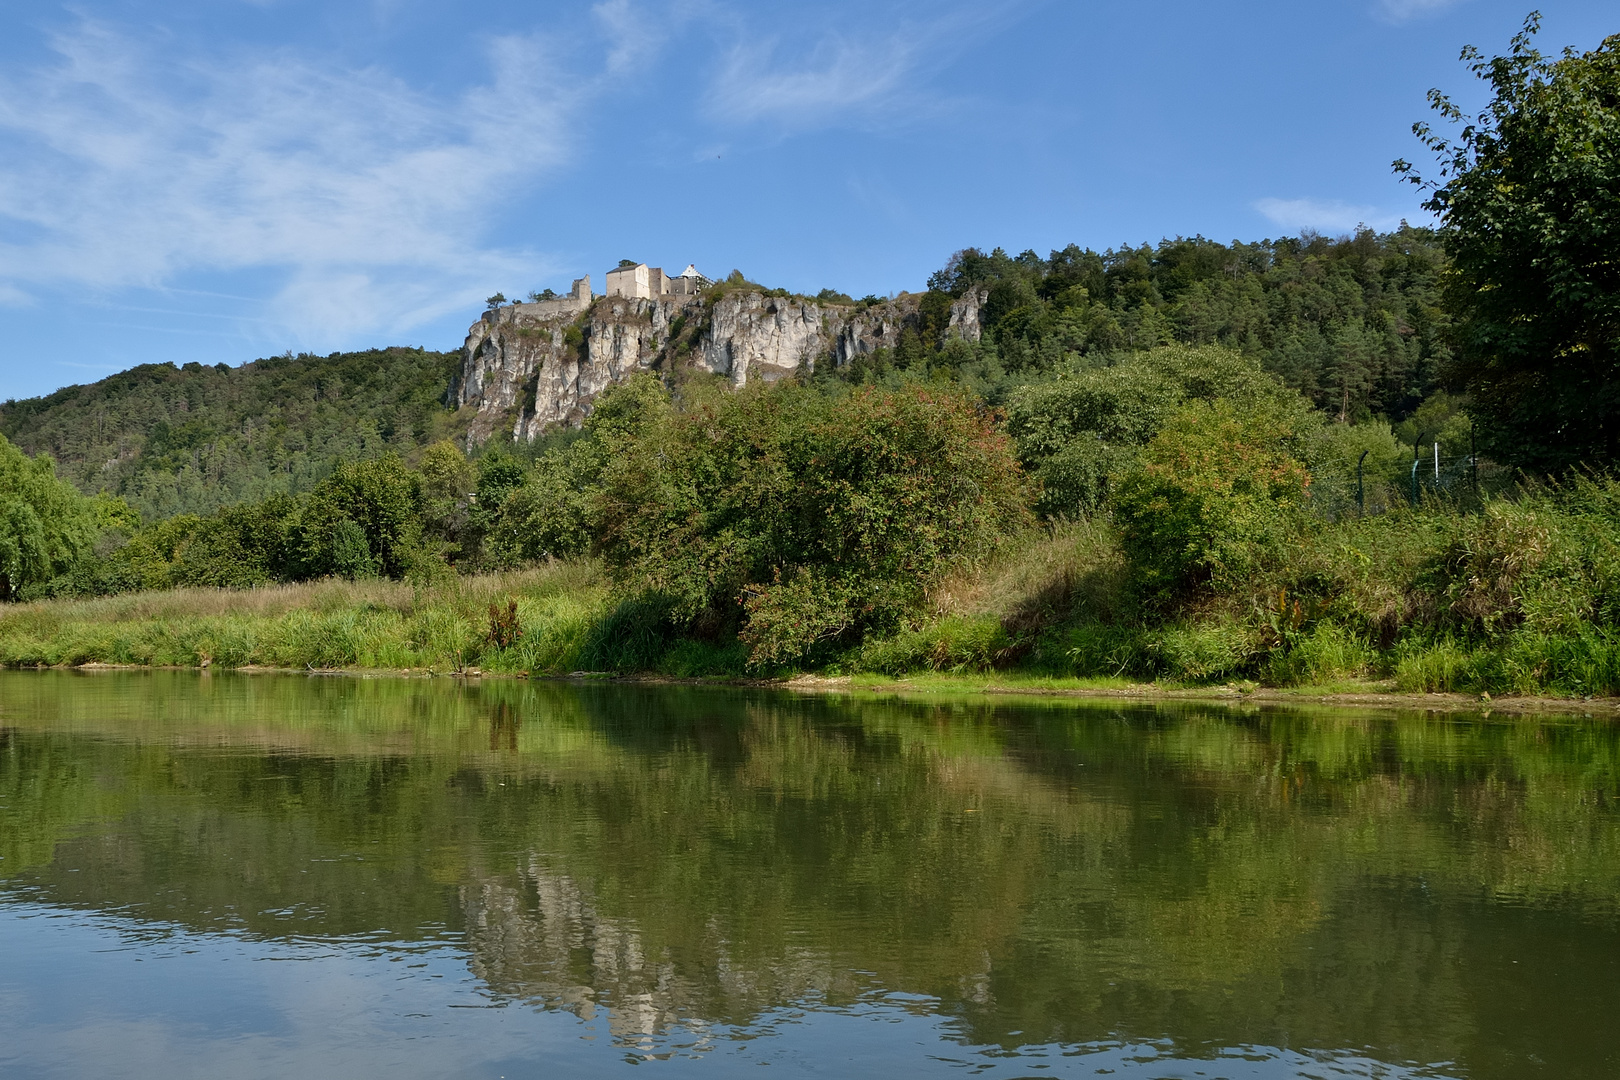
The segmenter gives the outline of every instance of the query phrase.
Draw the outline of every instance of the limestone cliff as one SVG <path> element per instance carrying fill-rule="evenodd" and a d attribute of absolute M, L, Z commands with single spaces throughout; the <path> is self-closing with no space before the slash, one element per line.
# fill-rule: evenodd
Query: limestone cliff
<path fill-rule="evenodd" d="M 476 410 L 468 438 L 478 444 L 504 429 L 520 440 L 531 440 L 552 427 L 582 423 L 598 393 L 638 371 L 694 368 L 723 376 L 739 387 L 753 379 L 771 381 L 827 362 L 841 367 L 861 355 L 896 344 L 904 327 L 917 323 L 920 297 L 907 295 L 868 306 L 836 304 L 750 292 L 730 292 L 716 299 L 704 296 L 604 297 L 584 304 L 559 301 L 505 306 L 487 313 L 469 329 L 456 403 Z M 947 333 L 977 341 L 982 293 L 971 293 L 951 305 Z"/>

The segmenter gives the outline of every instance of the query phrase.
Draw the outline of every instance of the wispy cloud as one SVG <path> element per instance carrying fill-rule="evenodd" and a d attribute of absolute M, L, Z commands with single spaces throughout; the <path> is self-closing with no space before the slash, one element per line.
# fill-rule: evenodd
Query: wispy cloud
<path fill-rule="evenodd" d="M 1362 225 L 1377 229 L 1388 229 L 1398 224 L 1400 216 L 1372 206 L 1350 204 L 1340 201 L 1309 198 L 1284 199 L 1269 197 L 1255 201 L 1254 208 L 1273 223 L 1291 232 L 1312 230 L 1325 234 L 1347 234 Z"/>
<path fill-rule="evenodd" d="M 973 7 L 927 7 L 919 18 L 878 29 L 858 26 L 817 37 L 802 48 L 793 40 L 747 28 L 738 33 L 739 40 L 726 53 L 707 91 L 706 106 L 713 119 L 734 124 L 768 122 L 786 132 L 842 122 L 867 121 L 885 114 L 912 117 L 939 112 L 949 105 L 935 92 L 924 88 L 930 73 L 954 59 L 975 40 L 975 28 L 1007 18 L 1011 9 L 1022 6 L 1021 0 L 1006 0 Z"/>
<path fill-rule="evenodd" d="M 489 80 L 453 100 L 434 100 L 380 70 L 339 70 L 283 53 L 205 57 L 186 54 L 170 43 L 132 37 L 106 24 L 85 22 L 53 39 L 54 63 L 0 79 L 0 216 L 15 239 L 0 244 L 0 303 L 20 303 L 30 288 L 73 287 L 95 290 L 164 286 L 193 271 L 272 270 L 286 283 L 267 305 L 267 318 L 318 336 L 416 325 L 468 304 L 488 279 L 532 273 L 540 260 L 531 254 L 479 245 L 500 199 L 567 161 L 569 124 L 580 100 L 539 38 L 505 37 L 490 42 Z"/>
<path fill-rule="evenodd" d="M 630 0 L 604 0 L 591 9 L 608 42 L 606 70 L 609 75 L 620 75 L 645 69 L 670 35 L 672 24 L 678 24 L 697 13 L 686 5 L 653 9 L 637 5 Z"/>
<path fill-rule="evenodd" d="M 1466 0 L 1378 0 L 1374 12 L 1385 21 L 1396 24 L 1402 24 L 1418 18 L 1434 14 L 1457 5 Z"/>
<path fill-rule="evenodd" d="M 789 63 L 779 58 L 780 41 L 771 39 L 733 48 L 720 70 L 711 91 L 708 105 L 718 118 L 733 122 L 752 122 L 766 119 L 795 126 L 810 126 L 827 121 L 834 115 L 884 106 L 906 83 L 917 56 L 915 46 L 901 40 L 870 42 L 831 40 L 820 42 L 808 56 Z"/>

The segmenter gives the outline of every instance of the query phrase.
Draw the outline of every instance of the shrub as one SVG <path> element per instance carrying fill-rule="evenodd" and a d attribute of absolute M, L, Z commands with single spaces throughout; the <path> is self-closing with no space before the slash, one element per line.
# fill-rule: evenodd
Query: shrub
<path fill-rule="evenodd" d="M 241 588 L 291 579 L 296 572 L 297 553 L 291 533 L 296 519 L 296 501 L 289 496 L 279 495 L 258 503 L 243 503 L 196 521 L 186 537 L 174 550 L 169 576 L 173 584 Z M 364 546 L 363 533 L 359 543 Z"/>
<path fill-rule="evenodd" d="M 506 649 L 515 644 L 522 634 L 522 625 L 519 615 L 517 599 L 510 599 L 505 609 L 494 603 L 489 605 L 489 631 L 487 636 L 490 644 L 498 649 Z"/>
<path fill-rule="evenodd" d="M 1159 599 L 1176 597 L 1202 585 L 1224 590 L 1246 582 L 1264 562 L 1295 537 L 1300 525 L 1299 511 L 1310 480 L 1304 466 L 1285 448 L 1300 426 L 1298 413 L 1286 407 L 1262 403 L 1241 411 L 1233 402 L 1223 399 L 1212 402 L 1193 402 L 1179 410 L 1145 448 L 1141 467 L 1124 479 L 1114 500 L 1124 548 L 1143 595 Z"/>
<path fill-rule="evenodd" d="M 1116 365 L 1065 373 L 1055 380 L 1019 388 L 1009 399 L 1008 430 L 1016 442 L 1019 459 L 1040 484 L 1036 509 L 1045 517 L 1072 516 L 1097 509 L 1115 481 L 1135 465 L 1139 451 L 1185 401 L 1223 398 L 1245 405 L 1282 400 L 1291 395 L 1251 358 L 1227 348 L 1170 346 L 1135 355 Z"/>
<path fill-rule="evenodd" d="M 955 391 L 919 387 L 828 396 L 794 383 L 729 392 L 696 391 L 684 410 L 653 410 L 638 427 L 609 444 L 597 506 L 601 549 L 621 586 L 663 597 L 675 626 L 724 626 L 744 617 L 743 634 L 755 663 L 766 666 L 809 658 L 874 630 L 893 630 L 950 570 L 975 564 L 1002 535 L 1026 522 L 1025 487 L 1007 441 L 988 416 Z"/>

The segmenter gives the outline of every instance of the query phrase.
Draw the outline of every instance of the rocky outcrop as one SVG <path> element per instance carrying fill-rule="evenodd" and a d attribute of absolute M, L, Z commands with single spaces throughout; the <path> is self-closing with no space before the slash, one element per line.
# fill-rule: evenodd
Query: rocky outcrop
<path fill-rule="evenodd" d="M 955 333 L 968 340 L 977 341 L 981 335 L 980 313 L 988 296 L 988 290 L 982 286 L 974 286 L 961 298 L 953 301 L 949 309 L 948 333 Z"/>
<path fill-rule="evenodd" d="M 600 392 L 639 371 L 690 368 L 720 375 L 739 387 L 753 380 L 768 382 L 827 363 L 841 367 L 882 347 L 894 348 L 905 328 L 919 320 L 919 297 L 905 295 L 872 305 L 827 304 L 810 299 L 735 291 L 721 296 L 608 297 L 586 304 L 515 304 L 488 312 L 468 330 L 456 404 L 475 410 L 468 441 L 477 444 L 503 429 L 528 442 L 553 427 L 580 425 Z M 977 341 L 982 294 L 971 293 L 951 305 L 948 333 Z"/>

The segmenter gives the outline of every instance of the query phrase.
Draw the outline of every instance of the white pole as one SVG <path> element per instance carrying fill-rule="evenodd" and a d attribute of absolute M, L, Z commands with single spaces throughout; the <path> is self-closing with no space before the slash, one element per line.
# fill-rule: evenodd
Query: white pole
<path fill-rule="evenodd" d="M 1438 442 L 1436 441 L 1433 448 L 1434 458 L 1434 476 L 1437 483 L 1440 477 L 1439 466 Z"/>

